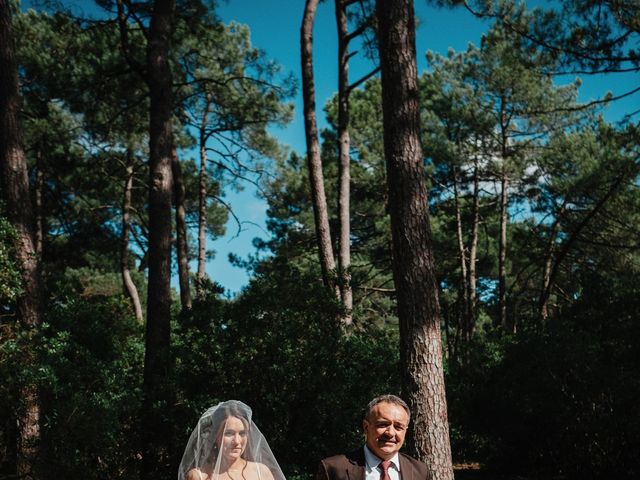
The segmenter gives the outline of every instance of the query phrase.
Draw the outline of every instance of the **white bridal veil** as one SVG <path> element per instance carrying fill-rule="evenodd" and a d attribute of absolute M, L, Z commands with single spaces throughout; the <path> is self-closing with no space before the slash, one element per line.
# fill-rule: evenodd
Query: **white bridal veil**
<path fill-rule="evenodd" d="M 228 400 L 208 409 L 200 418 L 187 443 L 178 472 L 178 480 L 286 480 L 266 440 L 251 418 L 252 414 L 251 408 L 242 402 L 235 400 Z M 225 452 L 224 437 L 230 430 L 233 425 L 232 433 L 241 430 L 243 441 L 239 460 L 235 460 L 234 467 L 230 468 L 229 452 Z"/>

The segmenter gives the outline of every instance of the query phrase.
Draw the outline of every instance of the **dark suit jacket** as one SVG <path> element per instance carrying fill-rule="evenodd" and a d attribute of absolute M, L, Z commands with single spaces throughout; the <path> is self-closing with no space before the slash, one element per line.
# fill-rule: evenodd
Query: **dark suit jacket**
<path fill-rule="evenodd" d="M 364 453 L 364 449 L 362 447 L 352 453 L 338 455 L 323 459 L 320 463 L 316 476 L 316 480 L 364 480 L 366 465 Z M 400 453 L 399 458 L 401 480 L 424 480 L 429 478 L 429 474 L 427 465 L 407 455 Z"/>

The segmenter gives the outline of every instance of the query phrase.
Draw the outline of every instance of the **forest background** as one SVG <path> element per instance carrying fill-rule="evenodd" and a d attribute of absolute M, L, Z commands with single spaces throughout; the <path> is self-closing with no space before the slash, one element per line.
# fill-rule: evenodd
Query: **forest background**
<path fill-rule="evenodd" d="M 43 316 L 32 322 L 20 303 L 33 292 L 24 278 L 13 183 L 3 181 L 0 264 L 0 476 L 13 479 L 20 471 L 57 478 L 142 478 L 152 470 L 143 462 L 153 436 L 163 449 L 153 478 L 172 478 L 187 438 L 200 413 L 219 401 L 235 397 L 248 403 L 288 478 L 311 476 L 319 459 L 360 445 L 360 410 L 376 393 L 405 393 L 402 339 L 393 274 L 390 202 L 382 134 L 383 120 L 373 2 L 338 3 L 347 11 L 353 49 L 369 68 L 355 67 L 348 100 L 349 228 L 341 222 L 344 127 L 340 93 L 326 101 L 319 146 L 328 218 L 337 267 L 324 269 L 313 182 L 309 182 L 309 152 L 284 148 L 277 129 L 303 113 L 293 108 L 297 82 L 251 43 L 247 26 L 219 20 L 214 4 L 180 1 L 173 22 L 168 69 L 151 76 L 145 55 L 154 45 L 152 7 L 164 2 L 98 1 L 90 10 L 101 13 L 91 17 L 50 4 L 26 11 L 2 1 L 0 11 L 10 15 L 19 80 L 21 139 L 27 161 L 29 197 L 22 197 L 21 209 L 33 205 L 34 253 L 42 280 Z M 638 116 L 632 102 L 637 89 L 639 9 L 635 1 L 570 1 L 531 9 L 509 2 L 470 2 L 448 8 L 472 10 L 488 27 L 480 42 L 463 50 L 427 53 L 427 67 L 419 72 L 420 121 L 436 282 L 452 456 L 454 463 L 476 465 L 493 476 L 527 475 L 533 478 L 637 478 L 640 420 L 634 413 L 640 392 L 638 300 Z M 249 272 L 249 284 L 232 299 L 225 295 L 214 272 L 206 273 L 208 242 L 222 235 L 232 212 L 224 195 L 249 182 L 267 203 L 268 237 L 255 240 L 256 255 L 233 260 Z M 159 224 L 149 192 L 154 155 L 153 100 L 164 91 L 174 137 L 172 215 Z M 167 297 L 172 321 L 157 336 L 166 336 L 168 348 L 156 357 L 164 367 L 154 387 L 160 393 L 150 405 L 146 381 L 149 351 L 162 342 L 149 336 L 149 320 Z M 161 229 L 174 253 L 167 271 L 180 279 L 172 293 L 152 283 L 155 260 L 149 249 Z M 588 85 L 593 74 L 616 88 L 580 97 L 583 76 Z M 37 403 L 37 442 L 26 445 L 27 425 Z M 156 81 L 171 71 L 170 94 Z M 38 461 L 24 467 L 24 456 Z M 609 105 L 617 115 L 603 115 Z"/>

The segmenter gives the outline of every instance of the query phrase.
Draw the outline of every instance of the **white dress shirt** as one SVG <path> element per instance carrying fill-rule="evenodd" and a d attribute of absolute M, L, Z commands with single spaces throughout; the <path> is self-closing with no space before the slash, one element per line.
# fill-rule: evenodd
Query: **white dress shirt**
<path fill-rule="evenodd" d="M 364 446 L 365 464 L 366 462 L 365 471 L 365 480 L 382 480 L 382 473 L 381 468 L 378 468 L 382 460 L 372 453 L 366 445 Z M 401 480 L 400 473 L 400 467 L 398 454 L 396 453 L 390 460 L 392 462 L 388 470 L 390 480 Z"/>

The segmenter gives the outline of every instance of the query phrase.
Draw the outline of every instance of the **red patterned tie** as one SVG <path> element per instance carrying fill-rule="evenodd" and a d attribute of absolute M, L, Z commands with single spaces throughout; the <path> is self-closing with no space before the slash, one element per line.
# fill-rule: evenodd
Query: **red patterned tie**
<path fill-rule="evenodd" d="M 391 464 L 391 460 L 385 460 L 380 463 L 379 466 L 382 472 L 381 479 L 379 480 L 390 480 L 390 476 L 388 472 L 389 468 Z"/>

